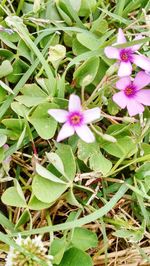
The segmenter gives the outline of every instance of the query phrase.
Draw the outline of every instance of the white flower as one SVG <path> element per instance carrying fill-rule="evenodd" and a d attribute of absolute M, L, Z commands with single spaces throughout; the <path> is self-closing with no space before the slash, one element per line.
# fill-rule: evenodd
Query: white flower
<path fill-rule="evenodd" d="M 28 237 L 25 239 L 21 238 L 21 235 L 19 235 L 17 239 L 15 239 L 16 244 L 22 247 L 33 255 L 46 262 L 47 266 L 52 266 L 52 264 L 53 256 L 45 254 L 47 253 L 47 249 L 44 247 L 40 234 L 39 236 L 35 236 L 35 238 L 31 239 L 32 238 Z M 28 264 L 32 266 L 41 266 L 39 263 L 29 256 L 26 256 L 24 253 L 19 251 L 12 247 L 10 247 L 10 249 L 6 259 L 6 263 L 5 266 L 13 266 L 28 265 Z"/>

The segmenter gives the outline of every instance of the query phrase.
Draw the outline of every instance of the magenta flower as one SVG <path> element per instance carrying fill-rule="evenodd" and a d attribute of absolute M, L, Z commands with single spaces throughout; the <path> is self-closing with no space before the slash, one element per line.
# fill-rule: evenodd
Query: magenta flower
<path fill-rule="evenodd" d="M 141 46 L 141 44 L 137 44 L 139 45 L 134 45 L 130 47 L 126 48 L 118 48 L 111 46 L 106 47 L 104 51 L 106 56 L 109 58 L 114 59 L 118 59 L 120 64 L 118 72 L 118 76 L 122 77 L 131 75 L 132 71 L 132 63 L 133 63 L 141 68 L 146 71 L 150 72 L 150 59 L 142 55 L 139 55 L 135 53 Z M 126 43 L 126 39 L 122 30 L 120 29 L 119 28 L 117 39 L 117 43 L 114 44 L 121 44 Z M 138 35 L 134 40 L 137 40 L 142 38 L 142 35 Z"/>
<path fill-rule="evenodd" d="M 128 107 L 127 108 L 130 116 L 133 116 L 137 114 L 141 114 L 144 110 L 144 105 L 150 106 L 150 90 L 146 89 L 140 90 L 144 87 L 150 83 L 150 76 L 143 71 L 140 71 L 136 76 L 133 82 L 130 77 L 124 77 L 119 80 L 116 84 L 117 89 L 121 90 L 121 91 L 113 95 L 113 99 L 115 103 L 116 103 L 122 108 Z"/>
<path fill-rule="evenodd" d="M 49 109 L 48 112 L 54 119 L 61 123 L 65 123 L 62 127 L 58 135 L 57 140 L 58 142 L 63 140 L 71 136 L 76 132 L 79 137 L 84 141 L 88 143 L 94 142 L 95 138 L 93 134 L 87 125 L 89 123 L 100 118 L 100 109 L 97 107 L 88 110 L 82 111 L 82 108 L 80 98 L 76 95 L 72 94 L 69 99 L 69 108 L 68 106 L 69 111 L 64 110 L 60 109 Z"/>

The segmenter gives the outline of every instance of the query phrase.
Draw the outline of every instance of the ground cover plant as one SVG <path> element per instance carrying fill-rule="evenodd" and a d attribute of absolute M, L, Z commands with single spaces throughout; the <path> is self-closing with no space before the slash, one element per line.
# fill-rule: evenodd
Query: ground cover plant
<path fill-rule="evenodd" d="M 1 195 L 0 210 L 0 265 L 12 266 L 33 265 L 51 266 L 134 265 L 150 265 L 150 143 L 150 53 L 149 49 L 150 33 L 150 0 L 144 0 L 30 0 L 1 0 L 0 5 L 0 188 Z"/>

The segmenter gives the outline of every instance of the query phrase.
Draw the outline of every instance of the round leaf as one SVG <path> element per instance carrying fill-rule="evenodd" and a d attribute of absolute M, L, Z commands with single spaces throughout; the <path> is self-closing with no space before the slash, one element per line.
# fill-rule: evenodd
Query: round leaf
<path fill-rule="evenodd" d="M 51 203 L 58 199 L 63 193 L 67 188 L 67 185 L 65 184 L 56 183 L 42 177 L 38 175 L 35 175 L 32 185 L 33 192 L 37 198 L 38 199 L 43 202 L 46 203 Z"/>
<path fill-rule="evenodd" d="M 32 194 L 30 199 L 28 203 L 28 205 L 29 209 L 34 210 L 42 210 L 50 207 L 51 205 L 51 203 L 47 203 L 43 202 L 36 198 L 34 194 Z"/>
<path fill-rule="evenodd" d="M 46 155 L 50 163 L 63 175 L 65 175 L 64 171 L 64 167 L 63 163 L 61 159 L 56 153 L 50 152 L 51 153 L 46 153 Z"/>
<path fill-rule="evenodd" d="M 36 172 L 43 177 L 51 181 L 58 183 L 64 184 L 66 183 L 54 175 L 52 173 L 42 166 L 40 164 L 36 163 Z"/>
<path fill-rule="evenodd" d="M 90 167 L 93 171 L 97 172 L 101 172 L 104 175 L 108 173 L 112 167 L 112 162 L 107 159 L 100 153 L 96 153 L 92 155 L 89 160 Z"/>
<path fill-rule="evenodd" d="M 135 154 L 137 150 L 137 146 L 136 143 L 134 143 L 131 137 L 126 136 L 121 138 L 120 138 L 114 143 L 107 142 L 102 148 L 110 154 L 118 158 L 124 157 L 124 156 L 128 158 L 134 154 Z"/>
<path fill-rule="evenodd" d="M 91 266 L 93 265 L 91 257 L 89 255 L 83 251 L 77 248 L 73 248 L 75 247 L 71 248 L 65 252 L 64 256 L 60 264 L 58 265 L 61 266 L 77 266 L 81 265 L 84 266 Z"/>
<path fill-rule="evenodd" d="M 69 179 L 70 180 L 74 180 L 74 179 L 76 172 L 76 164 L 75 160 L 71 147 L 69 145 L 59 144 L 61 143 L 57 144 L 57 149 L 58 147 L 57 153 L 61 159 L 63 163 L 64 167 L 64 170 L 66 175 Z"/>
<path fill-rule="evenodd" d="M 19 194 L 16 188 L 15 187 L 11 187 L 9 188 L 3 193 L 2 198 L 1 197 L 3 203 L 7 205 L 18 207 L 25 207 L 27 206 L 25 201 L 23 199 Z"/>
<path fill-rule="evenodd" d="M 57 105 L 50 103 L 43 103 L 38 106 L 32 114 L 31 118 L 30 116 L 30 121 L 31 123 L 34 127 L 41 138 L 45 139 L 49 139 L 53 137 L 55 133 L 57 127 L 57 123 L 48 113 L 48 109 L 55 108 L 57 108 Z"/>
<path fill-rule="evenodd" d="M 74 78 L 78 85 L 80 86 L 84 86 L 84 87 L 91 83 L 94 79 L 97 73 L 99 65 L 99 58 L 97 57 L 93 57 L 89 59 L 84 62 L 74 73 Z"/>
<path fill-rule="evenodd" d="M 85 228 L 75 228 L 71 241 L 74 246 L 79 247 L 80 247 L 81 250 L 85 251 L 89 249 L 90 248 L 95 247 L 99 244 L 98 243 L 97 235 L 93 232 Z"/>

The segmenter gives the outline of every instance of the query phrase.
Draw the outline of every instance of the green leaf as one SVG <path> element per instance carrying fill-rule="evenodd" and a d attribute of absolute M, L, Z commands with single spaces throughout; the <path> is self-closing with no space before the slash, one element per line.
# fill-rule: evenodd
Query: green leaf
<path fill-rule="evenodd" d="M 144 230 L 138 229 L 140 230 L 134 230 L 120 229 L 113 233 L 113 235 L 120 238 L 124 238 L 128 240 L 130 242 L 134 243 L 138 242 L 143 239 L 144 234 Z"/>
<path fill-rule="evenodd" d="M 60 238 L 62 239 L 54 239 L 51 245 L 51 255 L 54 256 L 53 263 L 54 264 L 58 265 L 61 261 L 65 251 L 67 244 L 65 238 Z"/>
<path fill-rule="evenodd" d="M 63 223 L 51 226 L 51 225 L 46 227 L 35 229 L 30 230 L 22 232 L 21 231 L 21 235 L 25 235 L 27 236 L 33 234 L 41 234 L 53 232 L 58 232 L 58 230 L 63 231 L 71 229 L 78 227 L 81 227 L 82 225 L 90 223 L 106 215 L 109 211 L 113 209 L 117 202 L 124 196 L 128 189 L 129 189 L 127 185 L 130 184 L 132 184 L 132 179 L 130 178 L 125 181 L 124 184 L 117 186 L 117 189 L 115 188 L 116 193 L 114 195 L 104 206 L 99 209 L 98 209 L 92 213 L 89 214 L 83 217 L 70 222 Z M 13 236 L 16 236 L 16 234 L 14 235 L 13 233 Z"/>
<path fill-rule="evenodd" d="M 142 143 L 141 146 L 142 150 L 144 153 L 144 155 L 146 155 L 150 154 L 150 144 L 146 143 Z"/>
<path fill-rule="evenodd" d="M 74 206 L 77 206 L 78 208 L 82 208 L 82 206 L 77 200 L 75 197 L 74 192 L 73 194 L 73 190 L 71 187 L 67 193 L 66 193 L 65 197 L 68 203 Z"/>
<path fill-rule="evenodd" d="M 21 215 L 15 226 L 15 229 L 19 228 L 20 226 L 26 224 L 30 219 L 30 212 L 27 210 L 25 210 Z"/>
<path fill-rule="evenodd" d="M 25 126 L 21 134 L 20 135 L 16 145 L 16 149 L 18 150 L 23 142 L 25 138 L 26 132 L 26 126 Z"/>
<path fill-rule="evenodd" d="M 18 96 L 17 95 L 16 100 L 25 105 L 28 107 L 36 106 L 42 103 L 47 102 L 48 98 L 48 96 L 45 92 L 40 89 L 40 87 L 33 83 L 34 84 L 27 84 L 19 91 L 24 95 L 20 96 Z"/>
<path fill-rule="evenodd" d="M 1 103 L 6 99 L 7 95 L 6 89 L 5 91 L 0 85 L 0 103 Z"/>
<path fill-rule="evenodd" d="M 94 153 L 99 153 L 99 147 L 96 142 L 92 143 L 85 143 L 84 141 L 80 140 L 78 142 L 78 157 L 79 159 L 84 161 L 86 164 L 88 160 Z"/>
<path fill-rule="evenodd" d="M 108 102 L 107 109 L 109 113 L 109 114 L 114 115 L 116 115 L 119 111 L 118 105 L 113 101 L 111 100 L 113 99 L 109 99 Z"/>
<path fill-rule="evenodd" d="M 81 6 L 78 14 L 80 15 L 78 16 L 89 16 L 89 15 L 91 12 L 96 6 L 96 0 L 89 0 L 91 1 L 87 0 L 82 0 L 81 2 Z"/>
<path fill-rule="evenodd" d="M 118 138 L 121 138 L 121 136 L 125 136 L 130 134 L 129 130 L 130 126 L 128 123 L 128 125 L 124 124 L 118 124 L 116 125 L 110 125 L 107 129 L 106 133 L 113 136 L 117 136 L 118 134 Z"/>
<path fill-rule="evenodd" d="M 103 145 L 103 149 L 109 153 L 110 154 L 118 158 L 126 157 L 127 158 L 131 157 L 131 156 L 137 152 L 137 146 L 134 142 L 131 137 L 126 136 L 122 138 L 118 138 L 116 143 L 108 143 L 108 142 Z"/>
<path fill-rule="evenodd" d="M 72 239 L 71 237 L 71 242 L 73 245 L 74 246 L 78 248 L 80 247 L 81 250 L 85 251 L 89 249 L 90 248 L 97 247 L 98 243 L 98 239 L 96 233 L 93 232 L 85 228 L 82 228 L 78 227 L 80 228 L 75 228 L 73 232 Z"/>
<path fill-rule="evenodd" d="M 17 187 L 11 187 L 7 189 L 6 189 L 1 198 L 2 202 L 7 205 L 17 207 L 27 207 L 25 200 L 23 200 L 23 199 L 19 194 L 16 188 Z"/>
<path fill-rule="evenodd" d="M 29 48 L 22 39 L 21 39 L 18 44 L 17 51 L 17 53 L 18 55 L 23 57 L 27 59 L 31 62 L 32 62 L 31 57 L 31 52 Z"/>
<path fill-rule="evenodd" d="M 50 41 L 48 41 L 48 42 L 45 46 L 41 55 L 41 52 L 39 57 L 39 54 L 36 59 L 35 59 L 33 63 L 27 71 L 21 78 L 14 88 L 13 90 L 15 95 L 13 97 L 12 95 L 4 102 L 0 108 L 0 118 L 2 118 L 4 114 L 5 114 L 9 107 L 12 101 L 14 100 L 15 96 L 16 95 L 18 94 L 20 90 L 29 79 L 33 72 L 34 72 L 40 61 L 41 59 L 43 63 L 43 57 L 47 52 L 48 46 L 49 48 Z M 37 37 L 36 44 L 37 45 L 43 35 L 39 34 L 41 35 Z M 52 84 L 52 88 L 53 90 L 53 86 Z"/>
<path fill-rule="evenodd" d="M 49 208 L 51 205 L 51 203 L 47 203 L 43 202 L 36 198 L 36 197 L 32 192 L 32 194 L 28 203 L 28 208 L 32 210 L 41 210 Z"/>
<path fill-rule="evenodd" d="M 0 78 L 2 78 L 13 72 L 13 69 L 10 62 L 8 60 L 4 60 L 0 66 Z"/>
<path fill-rule="evenodd" d="M 18 16 L 10 16 L 6 18 L 6 22 L 7 24 L 12 26 L 15 31 L 17 31 L 22 40 L 23 39 L 27 45 L 28 46 L 29 46 L 40 61 L 41 62 L 49 80 L 49 86 L 51 86 L 55 91 L 55 79 L 51 70 L 48 64 L 48 63 L 41 52 L 40 51 L 37 46 L 37 43 L 34 43 L 30 37 L 30 36 L 26 27 L 23 23 L 23 21 L 22 19 L 17 17 Z"/>
<path fill-rule="evenodd" d="M 14 224 L 0 211 L 0 223 L 2 227 L 10 231 L 11 232 L 15 232 L 14 228 Z"/>
<path fill-rule="evenodd" d="M 72 48 L 73 54 L 77 55 L 81 55 L 84 54 L 84 53 L 89 51 L 89 49 L 84 46 L 77 40 L 76 35 L 72 40 Z"/>
<path fill-rule="evenodd" d="M 80 266 L 78 265 L 87 266 L 91 266 L 93 265 L 91 257 L 86 253 L 83 251 L 77 248 L 73 247 L 74 248 L 71 248 L 65 252 L 64 256 L 60 264 L 58 265 L 61 266 Z"/>
<path fill-rule="evenodd" d="M 69 145 L 62 144 L 58 143 L 60 144 L 57 144 L 57 148 L 58 148 L 56 152 L 60 157 L 63 163 L 66 176 L 70 179 L 69 180 L 73 181 L 76 173 L 76 165 L 75 160 L 72 149 L 71 148 Z"/>
<path fill-rule="evenodd" d="M 51 181 L 58 183 L 64 184 L 66 183 L 54 175 L 49 171 L 38 163 L 36 163 L 36 172 L 41 176 Z"/>
<path fill-rule="evenodd" d="M 78 85 L 85 87 L 86 86 L 90 84 L 94 80 L 98 70 L 99 66 L 99 58 L 97 57 L 91 57 L 91 58 L 87 60 L 75 71 L 73 76 Z"/>
<path fill-rule="evenodd" d="M 52 203 L 60 197 L 67 188 L 68 187 L 67 184 L 65 184 L 53 182 L 39 175 L 35 175 L 33 180 L 32 187 L 33 192 L 36 197 L 41 201 L 45 203 Z"/>
<path fill-rule="evenodd" d="M 18 194 L 22 199 L 25 203 L 26 202 L 25 199 L 22 189 L 18 181 L 16 180 L 18 179 L 14 179 L 14 186 L 16 189 Z"/>
<path fill-rule="evenodd" d="M 82 1 L 80 0 L 69 0 L 71 5 L 72 6 L 74 10 L 78 12 L 80 8 L 81 4 Z"/>
<path fill-rule="evenodd" d="M 22 60 L 20 59 L 16 59 L 13 64 L 12 66 L 13 68 L 13 72 L 8 75 L 7 78 L 9 82 L 13 83 L 17 83 L 20 79 L 21 77 L 26 71 L 29 67 L 29 65 Z"/>
<path fill-rule="evenodd" d="M 11 102 L 11 107 L 14 112 L 19 116 L 24 117 L 24 118 L 27 117 L 27 116 L 29 112 L 29 108 L 28 108 L 19 102 L 13 102 L 12 104 Z"/>
<path fill-rule="evenodd" d="M 57 108 L 57 105 L 50 103 L 46 103 L 44 104 L 40 104 L 35 110 L 32 114 L 32 115 L 29 119 L 29 120 L 34 127 L 41 138 L 45 139 L 49 139 L 53 137 L 55 133 L 57 127 L 57 123 L 55 119 L 51 117 L 48 113 L 48 110 L 52 108 Z"/>
<path fill-rule="evenodd" d="M 46 153 L 46 155 L 50 163 L 63 175 L 65 175 L 63 162 L 62 162 L 61 158 L 55 153 L 51 152 L 50 153 Z"/>
<path fill-rule="evenodd" d="M 116 5 L 115 12 L 113 12 L 120 16 L 122 16 L 122 13 L 126 4 L 126 0 L 121 0 L 123 1 L 118 1 Z"/>
<path fill-rule="evenodd" d="M 8 118 L 10 119 L 6 119 L 2 120 L 2 124 L 4 124 L 5 125 L 7 129 L 12 130 L 9 132 L 11 132 L 9 136 L 11 136 L 9 137 L 13 139 L 17 139 L 19 138 L 21 133 L 22 133 L 24 125 L 24 120 L 22 119 Z"/>
<path fill-rule="evenodd" d="M 80 43 L 84 46 L 90 50 L 96 50 L 100 47 L 101 43 L 99 39 L 98 40 L 97 36 L 89 32 L 85 32 L 87 33 L 78 33 L 77 35 L 77 39 L 79 42 Z"/>
<path fill-rule="evenodd" d="M 6 59 L 11 60 L 14 58 L 14 53 L 6 49 L 0 48 L 0 55 L 1 57 Z"/>
<path fill-rule="evenodd" d="M 0 136 L 0 147 L 1 147 L 5 144 L 7 140 L 7 136 L 2 134 Z"/>
<path fill-rule="evenodd" d="M 4 157 L 4 148 L 2 147 L 0 147 L 0 163 L 3 163 Z"/>
<path fill-rule="evenodd" d="M 71 4 L 72 0 L 71 1 L 69 0 L 59 0 L 61 8 L 63 9 L 65 13 L 69 15 L 76 23 L 77 26 L 81 28 L 84 28 L 85 30 L 85 27 L 79 17 L 76 11 Z"/>
<path fill-rule="evenodd" d="M 102 33 L 104 34 L 108 29 L 108 22 L 100 16 L 99 17 L 97 20 L 93 21 L 91 29 L 91 32 L 98 33 Z"/>
<path fill-rule="evenodd" d="M 8 92 L 12 94 L 14 94 L 13 90 L 11 90 L 11 88 L 3 82 L 1 80 L 0 83 L 0 87 L 1 87 Z"/>
<path fill-rule="evenodd" d="M 145 179 L 146 177 L 150 177 L 150 162 L 147 162 L 145 163 L 140 167 L 137 169 L 135 176 L 139 179 Z"/>
<path fill-rule="evenodd" d="M 16 38 L 15 42 L 16 41 L 18 40 L 17 36 L 18 38 L 17 34 L 15 34 L 10 35 L 8 33 L 4 32 L 0 32 L 0 37 L 1 41 L 2 41 L 9 47 L 13 49 L 17 50 L 17 48 L 13 43 L 14 39 L 15 37 Z M 14 37 L 13 39 L 13 35 L 14 35 Z"/>
<path fill-rule="evenodd" d="M 72 26 L 72 21 L 68 15 L 64 12 L 62 8 L 60 8 L 60 7 L 57 3 L 58 2 L 60 1 L 56 1 L 56 4 L 57 9 L 59 13 L 62 18 L 66 23 L 67 24 L 70 26 Z"/>
<path fill-rule="evenodd" d="M 92 154 L 92 155 L 89 160 L 90 169 L 91 169 L 96 172 L 100 172 L 104 175 L 105 175 L 111 170 L 112 166 L 112 162 L 104 157 L 100 152 L 98 153 L 96 153 Z"/>

